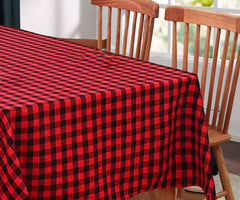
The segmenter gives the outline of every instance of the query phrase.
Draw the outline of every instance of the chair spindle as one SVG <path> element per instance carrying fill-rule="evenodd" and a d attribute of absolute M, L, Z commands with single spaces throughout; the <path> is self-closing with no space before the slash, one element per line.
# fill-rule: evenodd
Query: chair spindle
<path fill-rule="evenodd" d="M 215 127 L 216 127 L 217 116 L 218 112 L 219 105 L 221 93 L 222 84 L 223 82 L 223 78 L 225 67 L 226 60 L 227 56 L 227 52 L 229 41 L 230 31 L 227 30 L 226 33 L 224 45 L 222 56 L 220 71 L 218 79 L 217 92 L 216 91 L 215 104 L 213 113 L 212 126 Z"/>
<path fill-rule="evenodd" d="M 188 67 L 188 49 L 189 33 L 189 23 L 185 23 L 185 27 L 184 40 L 184 45 L 183 60 L 183 70 L 187 71 Z"/>
<path fill-rule="evenodd" d="M 98 49 L 102 49 L 102 6 L 98 6 Z"/>
<path fill-rule="evenodd" d="M 148 36 L 147 40 L 147 44 L 145 53 L 144 60 L 147 60 L 145 61 L 149 60 L 150 51 L 151 45 L 152 40 L 151 40 L 153 32 L 154 24 L 154 18 L 151 17 L 150 20 L 150 24 Z"/>
<path fill-rule="evenodd" d="M 223 126 L 223 122 L 225 114 L 227 101 L 228 96 L 229 92 L 229 89 L 231 81 L 232 76 L 233 66 L 235 54 L 237 41 L 238 35 L 238 33 L 234 33 L 234 36 L 232 46 L 230 57 L 228 68 L 227 75 L 226 77 L 224 90 L 222 100 L 221 108 L 219 116 L 218 125 L 218 127 L 217 125 L 219 131 L 222 130 Z"/>
<path fill-rule="evenodd" d="M 198 70 L 199 54 L 199 50 L 200 34 L 200 25 L 196 25 L 196 33 L 195 44 L 194 57 L 193 72 L 193 73 L 198 74 Z"/>
<path fill-rule="evenodd" d="M 116 39 L 115 53 L 118 54 L 119 54 L 120 44 L 120 35 L 121 27 L 120 29 L 121 25 L 121 10 L 119 7 L 118 9 L 117 24 Z"/>
<path fill-rule="evenodd" d="M 140 55 L 140 51 L 142 38 L 143 25 L 144 19 L 144 14 L 141 14 L 139 27 L 137 44 L 136 53 L 136 59 L 139 59 Z"/>
<path fill-rule="evenodd" d="M 146 16 L 144 28 L 143 39 L 141 51 L 140 57 L 143 61 L 144 58 L 147 41 L 148 35 L 148 30 L 150 18 L 150 16 Z"/>
<path fill-rule="evenodd" d="M 211 27 L 208 26 L 207 29 L 206 40 L 205 44 L 204 57 L 203 66 L 202 73 L 201 82 L 201 86 L 202 98 L 204 99 L 206 84 L 207 69 L 208 67 L 209 50 L 210 43 L 211 31 Z"/>
<path fill-rule="evenodd" d="M 210 115 L 212 103 L 213 92 L 215 79 L 216 70 L 218 55 L 219 50 L 219 46 L 221 30 L 220 28 L 217 28 L 217 32 L 216 37 L 214 51 L 213 57 L 212 68 L 210 82 L 208 97 L 207 107 L 206 116 L 206 123 L 209 124 L 210 119 Z"/>
<path fill-rule="evenodd" d="M 177 24 L 174 20 L 173 22 L 173 29 L 172 38 L 173 36 L 172 41 L 172 66 L 173 68 L 177 68 Z"/>
<path fill-rule="evenodd" d="M 111 24 L 112 12 L 112 8 L 110 7 L 108 7 L 108 21 L 107 36 L 107 51 L 111 51 Z"/>
<path fill-rule="evenodd" d="M 125 26 L 124 31 L 123 47 L 123 53 L 121 54 L 126 55 L 127 42 L 128 36 L 129 21 L 130 16 L 130 12 L 128 9 L 126 12 Z"/>
<path fill-rule="evenodd" d="M 133 53 L 135 38 L 136 26 L 137 16 L 137 12 L 134 12 L 133 20 L 132 25 L 132 29 L 131 40 L 130 45 L 129 56 L 132 57 L 133 57 Z"/>

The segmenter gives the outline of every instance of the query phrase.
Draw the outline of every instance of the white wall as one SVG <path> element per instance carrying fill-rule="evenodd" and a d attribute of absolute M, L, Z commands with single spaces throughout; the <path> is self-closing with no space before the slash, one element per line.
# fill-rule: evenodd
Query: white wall
<path fill-rule="evenodd" d="M 46 35 L 57 37 L 84 38 L 89 38 L 96 39 L 97 17 L 97 10 L 96 6 L 91 5 L 91 0 L 21 0 L 20 3 L 21 11 L 20 9 L 21 19 L 21 27 L 22 29 Z"/>
<path fill-rule="evenodd" d="M 240 76 L 237 85 L 235 98 L 234 105 L 230 122 L 229 132 L 230 132 L 232 136 L 232 140 L 235 141 L 240 142 Z"/>

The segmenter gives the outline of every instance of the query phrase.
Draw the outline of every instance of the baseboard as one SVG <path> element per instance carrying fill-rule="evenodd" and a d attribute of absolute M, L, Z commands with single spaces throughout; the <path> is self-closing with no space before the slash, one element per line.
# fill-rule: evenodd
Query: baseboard
<path fill-rule="evenodd" d="M 240 143 L 240 137 L 238 136 L 231 136 L 233 137 L 229 140 L 232 141 Z"/>

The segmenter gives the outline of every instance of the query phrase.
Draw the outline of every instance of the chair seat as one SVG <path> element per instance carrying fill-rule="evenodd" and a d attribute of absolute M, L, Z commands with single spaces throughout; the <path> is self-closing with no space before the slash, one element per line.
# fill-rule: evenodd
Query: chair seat
<path fill-rule="evenodd" d="M 230 140 L 231 139 L 231 135 L 228 133 L 224 134 L 220 131 L 216 130 L 216 128 L 208 128 L 208 132 L 209 138 L 210 146 L 213 146 L 221 144 Z"/>

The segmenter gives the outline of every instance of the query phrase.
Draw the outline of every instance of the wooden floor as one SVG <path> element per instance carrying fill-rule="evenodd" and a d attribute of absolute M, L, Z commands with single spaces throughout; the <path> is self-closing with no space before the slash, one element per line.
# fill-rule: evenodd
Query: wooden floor
<path fill-rule="evenodd" d="M 222 147 L 223 152 L 227 168 L 230 173 L 240 176 L 240 143 L 230 141 L 226 143 L 221 145 Z M 129 199 L 130 200 L 158 200 L 159 198 L 157 197 L 159 192 L 158 190 L 157 190 L 146 193 L 140 194 L 133 198 Z M 200 200 L 204 199 L 205 195 L 197 194 L 195 194 L 191 192 L 185 192 L 184 195 L 184 200 Z"/>
<path fill-rule="evenodd" d="M 165 196 L 161 195 L 161 191 L 159 190 L 153 190 L 155 191 L 145 192 L 147 193 L 142 193 L 134 197 L 129 199 L 130 200 L 169 200 L 174 198 L 165 198 Z M 185 192 L 184 190 L 183 199 L 177 198 L 177 200 L 201 200 L 205 199 L 205 195 L 204 194 L 200 194 L 191 192 Z"/>
<path fill-rule="evenodd" d="M 227 142 L 221 145 L 222 147 L 223 152 L 227 168 L 229 172 L 233 174 L 238 175 L 240 176 L 240 143 L 229 141 L 231 142 Z"/>

